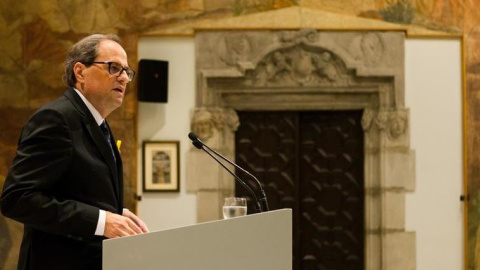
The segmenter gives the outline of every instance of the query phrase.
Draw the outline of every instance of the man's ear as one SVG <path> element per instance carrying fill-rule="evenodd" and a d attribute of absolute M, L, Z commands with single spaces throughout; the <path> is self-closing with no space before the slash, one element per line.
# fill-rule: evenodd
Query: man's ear
<path fill-rule="evenodd" d="M 86 68 L 87 67 L 83 64 L 79 62 L 75 63 L 75 64 L 73 68 L 73 71 L 75 75 L 77 82 L 82 82 L 84 79 L 84 72 Z"/>

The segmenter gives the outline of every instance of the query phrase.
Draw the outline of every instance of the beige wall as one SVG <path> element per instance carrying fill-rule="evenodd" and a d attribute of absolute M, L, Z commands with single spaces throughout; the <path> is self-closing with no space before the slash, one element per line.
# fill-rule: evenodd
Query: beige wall
<path fill-rule="evenodd" d="M 148 103 L 140 102 L 138 107 L 139 111 L 138 132 L 138 155 L 139 159 L 138 168 L 139 182 L 138 189 L 143 199 L 138 204 L 138 212 L 148 224 L 150 230 L 156 230 L 187 225 L 196 223 L 196 195 L 186 193 L 186 154 L 191 145 L 187 135 L 190 131 L 190 121 L 191 113 L 194 107 L 195 92 L 194 49 L 193 38 L 143 38 L 139 39 L 138 53 L 139 59 L 149 59 L 164 60 L 169 62 L 168 104 Z M 142 178 L 143 174 L 141 161 L 142 155 L 142 144 L 144 140 L 155 141 L 180 140 L 180 193 L 142 192 Z"/>
<path fill-rule="evenodd" d="M 417 269 L 443 269 L 448 270 L 463 269 L 463 254 L 464 250 L 463 229 L 463 209 L 459 197 L 463 193 L 462 108 L 461 43 L 459 39 L 453 40 L 428 40 L 411 39 L 406 41 L 406 94 L 406 106 L 410 108 L 410 115 L 411 147 L 416 153 L 416 184 L 415 193 L 407 194 L 406 201 L 406 231 L 416 231 L 417 243 Z"/>

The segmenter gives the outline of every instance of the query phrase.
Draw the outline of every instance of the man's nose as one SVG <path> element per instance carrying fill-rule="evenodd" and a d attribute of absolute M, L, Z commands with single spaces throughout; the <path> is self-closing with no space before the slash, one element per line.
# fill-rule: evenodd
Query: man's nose
<path fill-rule="evenodd" d="M 118 75 L 118 80 L 122 81 L 123 82 L 127 83 L 129 82 L 129 78 L 127 74 L 126 70 L 122 70 L 119 76 Z"/>

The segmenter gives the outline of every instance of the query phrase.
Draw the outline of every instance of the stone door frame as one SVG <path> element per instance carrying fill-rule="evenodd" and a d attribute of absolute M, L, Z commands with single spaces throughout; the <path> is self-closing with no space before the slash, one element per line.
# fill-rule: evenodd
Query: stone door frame
<path fill-rule="evenodd" d="M 197 103 L 192 119 L 192 128 L 202 140 L 218 151 L 230 158 L 234 158 L 234 133 L 239 124 L 235 110 L 301 110 L 344 110 L 363 109 L 362 125 L 365 135 L 364 147 L 365 151 L 365 269 L 415 269 L 415 232 L 405 232 L 405 194 L 415 189 L 415 153 L 410 148 L 409 133 L 409 109 L 404 107 L 404 33 L 395 31 L 337 31 L 320 31 L 309 29 L 292 30 L 198 31 L 195 38 L 197 85 L 196 93 Z M 192 148 L 187 155 L 187 190 L 197 194 L 198 222 L 221 219 L 222 197 L 234 194 L 234 179 L 204 153 Z"/>

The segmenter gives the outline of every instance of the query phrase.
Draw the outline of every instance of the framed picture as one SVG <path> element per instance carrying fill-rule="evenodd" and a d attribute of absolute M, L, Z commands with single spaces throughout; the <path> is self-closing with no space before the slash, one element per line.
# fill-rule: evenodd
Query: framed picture
<path fill-rule="evenodd" d="M 179 174 L 179 141 L 143 141 L 143 191 L 162 192 L 178 192 L 180 187 Z"/>

